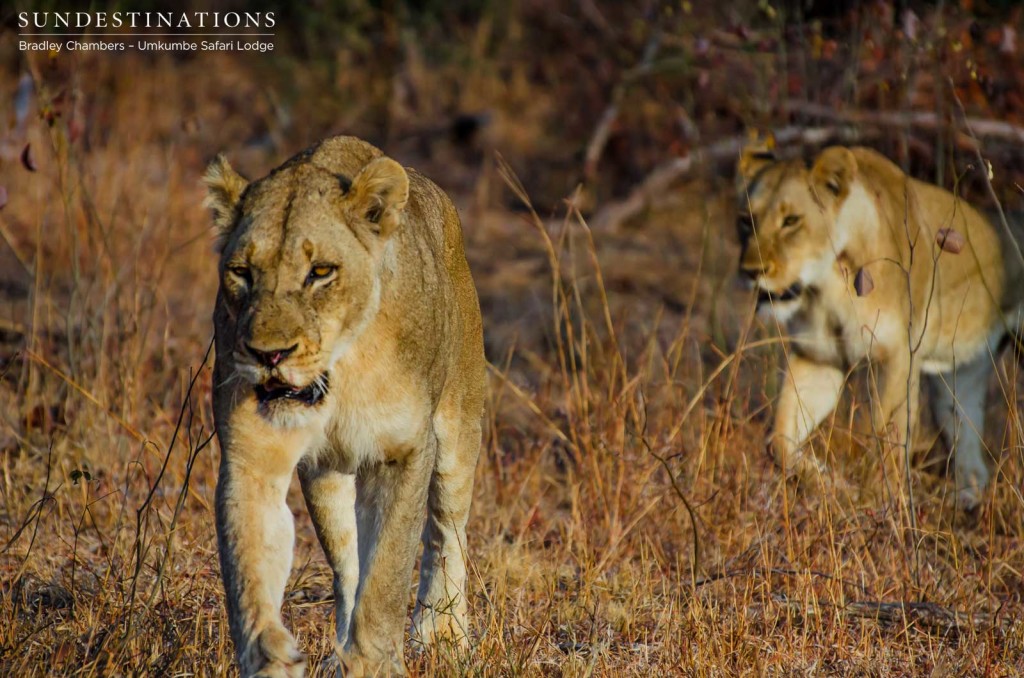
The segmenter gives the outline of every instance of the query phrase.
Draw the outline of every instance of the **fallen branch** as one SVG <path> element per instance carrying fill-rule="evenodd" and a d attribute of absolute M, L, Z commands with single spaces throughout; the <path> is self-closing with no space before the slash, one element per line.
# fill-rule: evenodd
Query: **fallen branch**
<path fill-rule="evenodd" d="M 967 134 L 957 129 L 954 121 L 930 111 L 883 111 L 843 110 L 830 106 L 809 102 L 794 100 L 786 100 L 785 107 L 791 112 L 796 112 L 825 121 L 882 127 L 915 128 L 934 131 L 943 130 L 951 130 L 955 133 L 957 142 L 964 147 L 971 150 L 978 150 L 980 139 L 993 139 L 1017 143 L 1024 145 L 1024 128 L 1007 122 L 963 115 L 963 121 L 973 134 Z"/>
<path fill-rule="evenodd" d="M 803 617 L 820 616 L 824 607 L 846 616 L 872 620 L 885 625 L 916 626 L 922 630 L 941 633 L 960 632 L 970 630 L 982 632 L 995 629 L 1006 632 L 1013 626 L 1013 618 L 999 615 L 1001 608 L 993 613 L 960 611 L 930 602 L 888 602 L 864 600 L 838 605 L 821 600 L 811 603 L 791 598 L 782 593 L 773 593 L 770 598 L 775 604 Z M 799 576 L 811 576 L 835 581 L 868 593 L 863 584 L 838 578 L 834 575 L 818 571 L 775 568 L 764 569 L 755 568 L 723 571 L 694 581 L 694 588 L 736 577 Z"/>
<path fill-rule="evenodd" d="M 887 624 L 915 625 L 935 631 L 946 632 L 973 629 L 984 631 L 997 628 L 1004 629 L 1010 625 L 1008 618 L 999 618 L 997 613 L 959 611 L 928 602 L 888 602 L 860 601 L 849 603 L 841 609 L 850 616 L 870 619 Z"/>
<path fill-rule="evenodd" d="M 848 142 L 865 137 L 851 126 L 913 128 L 934 131 L 951 129 L 958 144 L 966 149 L 980 152 L 981 140 L 989 139 L 1024 145 L 1024 128 L 1007 122 L 964 116 L 963 121 L 970 133 L 958 129 L 953 121 L 927 111 L 882 111 L 842 110 L 816 103 L 800 101 L 788 101 L 784 103 L 788 110 L 836 124 L 830 126 L 805 128 L 798 126 L 785 127 L 774 134 L 780 147 L 788 144 L 821 145 L 832 141 Z M 706 146 L 693 149 L 688 155 L 670 160 L 655 168 L 624 200 L 606 205 L 590 220 L 593 230 L 611 230 L 638 214 L 679 180 L 705 164 L 717 165 L 735 161 L 747 140 L 746 134 L 717 141 Z"/>
<path fill-rule="evenodd" d="M 717 141 L 707 146 L 694 149 L 686 156 L 675 158 L 655 168 L 630 194 L 625 200 L 605 206 L 590 220 L 593 230 L 597 231 L 613 229 L 645 209 L 650 203 L 668 190 L 671 185 L 700 166 L 735 161 L 747 140 L 746 134 Z M 787 127 L 774 132 L 778 145 L 794 144 L 819 145 L 835 140 L 844 140 L 852 138 L 852 132 L 834 127 L 805 128 L 801 127 Z"/>
<path fill-rule="evenodd" d="M 854 601 L 841 606 L 819 601 L 812 605 L 780 595 L 773 595 L 772 599 L 777 604 L 797 614 L 807 617 L 821 615 L 821 608 L 828 607 L 845 616 L 872 620 L 884 625 L 915 626 L 923 631 L 944 634 L 971 631 L 985 632 L 991 630 L 1008 631 L 1013 624 L 1009 617 L 1000 617 L 998 609 L 995 613 L 960 611 L 930 602 L 902 602 Z"/>
<path fill-rule="evenodd" d="M 695 588 L 727 579 L 745 576 L 752 577 L 764 577 L 769 575 L 790 577 L 809 576 L 835 581 L 852 588 L 858 588 L 865 593 L 869 593 L 868 589 L 861 583 L 839 578 L 832 574 L 814 570 L 802 570 L 782 568 L 755 568 L 748 570 L 734 570 L 724 571 L 698 579 L 694 583 Z M 789 599 L 781 599 L 785 602 Z"/>

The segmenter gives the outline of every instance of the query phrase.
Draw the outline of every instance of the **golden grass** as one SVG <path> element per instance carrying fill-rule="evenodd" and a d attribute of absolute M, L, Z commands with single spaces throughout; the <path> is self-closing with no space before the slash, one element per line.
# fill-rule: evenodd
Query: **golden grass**
<path fill-rule="evenodd" d="M 712 183 L 683 187 L 636 232 L 592 233 L 573 209 L 553 220 L 471 205 L 465 220 L 469 253 L 483 295 L 492 365 L 488 420 L 470 529 L 472 648 L 461 656 L 443 648 L 406 655 L 415 675 L 1019 675 L 1024 669 L 1022 499 L 1024 431 L 1015 365 L 1006 360 L 987 438 L 999 458 L 1000 478 L 974 521 L 955 516 L 942 473 L 916 473 L 917 532 L 875 492 L 879 468 L 845 413 L 857 409 L 856 396 L 815 443 L 860 494 L 786 484 L 764 454 L 763 438 L 781 350 L 779 341 L 751 324 L 748 299 L 732 290 L 727 191 Z M 11 196 L 0 223 L 31 271 L 10 273 L 29 295 L 2 301 L 25 349 L 0 363 L 0 674 L 217 675 L 234 670 L 219 579 L 212 510 L 217 451 L 211 440 L 209 347 L 216 261 L 198 179 L 205 159 L 244 140 L 265 108 L 259 87 L 231 61 L 151 62 L 97 60 L 67 80 L 36 65 L 41 100 L 63 83 L 90 105 L 85 141 L 68 139 L 68 121 L 29 123 L 26 132 L 40 170 L 32 174 L 16 164 L 20 145 L 2 158 L 0 180 Z M 285 599 L 284 618 L 310 656 L 311 675 L 331 675 L 331 578 L 295 487 L 296 567 Z M 922 601 L 981 615 L 939 628 L 913 613 L 878 622 L 857 603 Z M 284 156 L 248 150 L 250 170 L 265 171 Z"/>

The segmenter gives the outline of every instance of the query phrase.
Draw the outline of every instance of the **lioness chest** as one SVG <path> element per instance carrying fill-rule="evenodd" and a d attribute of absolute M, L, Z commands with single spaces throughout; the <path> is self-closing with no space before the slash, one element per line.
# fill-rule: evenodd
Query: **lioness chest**
<path fill-rule="evenodd" d="M 806 291 L 803 306 L 788 323 L 788 330 L 799 352 L 814 361 L 844 368 L 854 365 L 867 358 L 880 359 L 901 341 L 906 341 L 907 320 L 899 308 L 875 303 L 867 298 L 858 297 L 842 273 L 837 271 L 832 279 L 813 289 Z"/>
<path fill-rule="evenodd" d="M 396 367 L 395 360 L 380 355 L 376 361 L 340 360 L 332 371 L 333 400 L 324 431 L 326 447 L 318 455 L 318 460 L 346 473 L 354 473 L 363 465 L 399 461 L 412 451 L 423 448 L 424 437 L 431 434 L 431 400 L 422 382 L 407 371 Z"/>

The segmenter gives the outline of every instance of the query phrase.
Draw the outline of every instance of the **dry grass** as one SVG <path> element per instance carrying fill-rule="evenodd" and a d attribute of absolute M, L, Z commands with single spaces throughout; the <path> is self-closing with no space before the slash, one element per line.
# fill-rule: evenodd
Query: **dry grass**
<path fill-rule="evenodd" d="M 1016 365 L 1004 358 L 986 438 L 999 462 L 999 480 L 977 516 L 967 519 L 954 513 L 942 467 L 915 473 L 917 532 L 885 499 L 870 439 L 850 423 L 860 401 L 854 394 L 814 444 L 855 489 L 839 492 L 784 483 L 763 452 L 763 440 L 783 347 L 751 319 L 749 299 L 734 289 L 729 190 L 719 182 L 701 180 L 679 188 L 632 230 L 591 234 L 571 206 L 550 218 L 496 208 L 477 191 L 460 190 L 469 252 L 482 297 L 492 365 L 489 418 L 470 529 L 473 648 L 463 656 L 440 650 L 406 656 L 416 675 L 1018 675 L 1024 671 L 1023 422 Z M 0 182 L 10 194 L 0 224 L 16 255 L 1 241 L 0 339 L 9 347 L 0 366 L 0 674 L 216 675 L 234 670 L 218 572 L 212 509 L 217 457 L 209 405 L 209 319 L 216 288 L 215 257 L 197 178 L 207 157 L 276 131 L 273 103 L 246 70 L 229 58 L 150 62 L 127 58 L 33 64 L 39 102 L 64 101 L 65 114 L 51 126 L 31 115 L 0 149 Z M 290 497 L 298 526 L 294 575 L 287 591 L 284 617 L 309 655 L 312 675 L 331 675 L 331 578 L 296 489 Z M 236 154 L 255 175 L 302 146 L 288 141 L 251 142 Z M 876 609 L 869 602 L 924 602 L 971 614 L 950 620 L 921 610 Z M 39 170 L 29 173 L 17 160 L 27 141 Z M 0 114 L 17 118 L 15 97 L 4 96 Z"/>

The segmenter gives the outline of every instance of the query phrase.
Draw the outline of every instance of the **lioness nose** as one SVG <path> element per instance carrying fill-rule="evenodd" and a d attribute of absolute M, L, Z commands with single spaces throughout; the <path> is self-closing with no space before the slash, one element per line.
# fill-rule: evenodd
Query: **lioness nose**
<path fill-rule="evenodd" d="M 765 271 L 762 265 L 758 262 L 742 261 L 740 265 L 740 273 L 751 280 L 755 280 Z"/>
<path fill-rule="evenodd" d="M 280 363 L 297 349 L 298 343 L 288 348 L 267 350 L 254 348 L 251 344 L 246 344 L 246 348 L 255 358 L 260 363 L 268 367 L 272 367 L 276 366 Z"/>

